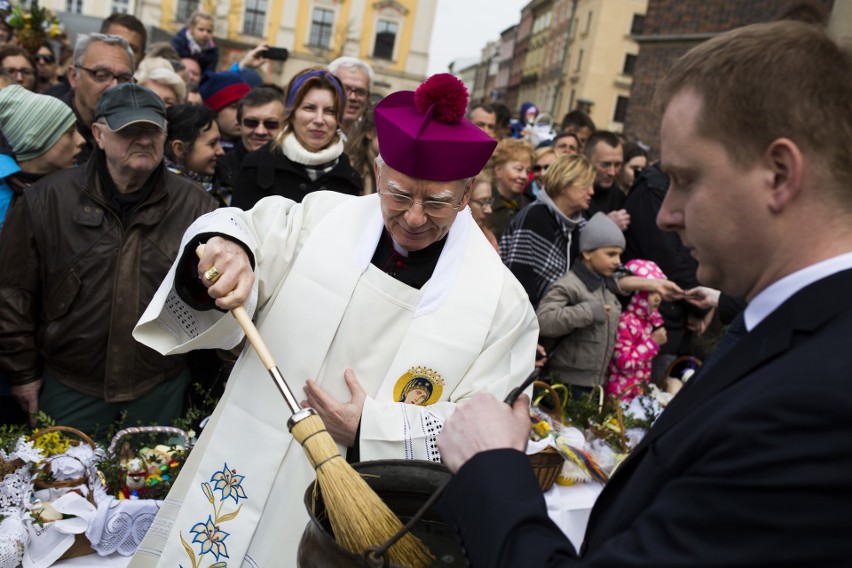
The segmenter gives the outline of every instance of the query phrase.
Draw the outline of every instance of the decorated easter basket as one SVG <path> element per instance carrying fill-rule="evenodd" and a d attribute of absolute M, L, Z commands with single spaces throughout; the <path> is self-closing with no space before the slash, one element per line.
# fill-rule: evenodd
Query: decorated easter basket
<path fill-rule="evenodd" d="M 106 452 L 106 456 L 98 465 L 98 471 L 93 477 L 91 485 L 98 512 L 86 533 L 92 544 L 92 548 L 102 555 L 116 553 L 126 556 L 134 554 L 159 510 L 161 504 L 183 464 L 190 449 L 190 439 L 188 434 L 179 428 L 160 426 L 127 427 L 115 434 Z M 144 439 L 150 440 L 155 435 L 172 439 L 181 439 L 184 446 L 164 446 L 168 451 L 158 446 L 151 448 L 141 447 L 139 440 Z M 145 472 L 133 469 L 137 464 L 127 467 L 133 460 L 139 460 Z"/>
<path fill-rule="evenodd" d="M 53 494 L 52 490 L 67 490 L 78 494 L 94 505 L 92 493 L 88 490 L 92 474 L 92 465 L 98 458 L 98 449 L 96 444 L 87 434 L 73 427 L 56 425 L 36 430 L 29 439 L 44 449 L 59 452 L 48 456 L 37 466 L 33 483 L 34 495 L 43 499 Z M 84 533 L 74 534 L 73 543 L 59 556 L 59 560 L 68 559 L 91 554 L 94 552 L 88 539 Z M 88 458 L 81 458 L 79 452 L 74 456 L 73 448 L 88 446 L 92 452 Z M 69 464 L 80 473 L 67 474 L 67 468 Z M 41 538 L 40 531 L 36 531 L 30 538 Z M 40 521 L 46 529 L 51 521 Z M 64 468 L 66 473 L 60 473 Z M 60 462 L 65 462 L 65 467 Z"/>
<path fill-rule="evenodd" d="M 35 489 L 64 488 L 73 488 L 87 483 L 87 474 L 77 478 L 63 479 L 56 479 L 54 475 L 52 464 L 54 460 L 59 458 L 66 459 L 69 457 L 63 453 L 46 458 L 40 468 L 39 474 L 36 477 L 33 482 Z M 94 452 L 97 448 L 94 441 L 87 435 L 81 431 L 71 427 L 65 426 L 52 426 L 37 431 L 29 437 L 34 442 L 47 435 L 58 432 L 75 435 L 79 440 L 71 440 L 68 444 L 75 446 L 84 443 L 90 446 Z"/>
<path fill-rule="evenodd" d="M 528 456 L 535 475 L 543 492 L 549 490 L 554 484 L 562 469 L 564 459 L 555 448 L 549 446 L 536 453 Z M 563 417 L 563 407 L 561 397 L 553 386 L 543 381 L 534 381 L 534 388 L 542 389 L 552 397 L 553 407 L 548 413 L 554 420 L 561 422 Z M 541 401 L 541 397 L 536 397 L 536 400 Z"/>

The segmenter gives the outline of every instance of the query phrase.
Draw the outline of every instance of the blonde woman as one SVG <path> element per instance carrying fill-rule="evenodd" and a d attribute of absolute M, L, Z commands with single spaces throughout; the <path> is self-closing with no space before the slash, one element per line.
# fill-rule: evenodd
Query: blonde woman
<path fill-rule="evenodd" d="M 543 179 L 544 187 L 536 201 L 513 218 L 500 241 L 500 253 L 503 261 L 525 288 L 533 305 L 537 306 L 548 287 L 566 272 L 579 253 L 578 246 L 579 227 L 583 221 L 583 213 L 589 206 L 593 192 L 595 169 L 588 159 L 579 155 L 562 155 L 550 164 Z"/>

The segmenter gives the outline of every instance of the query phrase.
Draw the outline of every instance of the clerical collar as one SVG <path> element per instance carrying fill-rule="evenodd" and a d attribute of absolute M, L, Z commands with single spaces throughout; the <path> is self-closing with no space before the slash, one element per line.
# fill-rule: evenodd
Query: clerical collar
<path fill-rule="evenodd" d="M 371 263 L 394 278 L 414 288 L 419 289 L 431 278 L 447 239 L 446 236 L 440 240 L 419 251 L 406 251 L 395 242 L 386 228 L 383 232 L 371 261 Z"/>
<path fill-rule="evenodd" d="M 384 231 L 390 237 L 394 250 L 399 254 L 405 257 L 409 257 L 409 252 L 396 242 L 394 238 L 388 233 L 390 232 Z"/>

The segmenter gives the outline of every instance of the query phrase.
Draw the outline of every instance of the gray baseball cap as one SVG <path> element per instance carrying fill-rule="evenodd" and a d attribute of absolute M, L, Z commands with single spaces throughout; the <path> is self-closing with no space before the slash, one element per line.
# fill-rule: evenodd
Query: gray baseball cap
<path fill-rule="evenodd" d="M 166 110 L 163 101 L 152 91 L 140 85 L 133 83 L 123 83 L 107 89 L 101 96 L 95 109 L 95 119 L 103 117 L 111 131 L 116 132 L 132 124 L 147 123 L 155 125 L 165 132 L 166 128 Z"/>

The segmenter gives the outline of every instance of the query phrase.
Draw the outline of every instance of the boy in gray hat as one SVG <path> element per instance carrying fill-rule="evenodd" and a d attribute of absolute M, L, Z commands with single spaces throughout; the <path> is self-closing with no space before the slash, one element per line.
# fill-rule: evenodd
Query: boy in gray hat
<path fill-rule="evenodd" d="M 613 221 L 603 213 L 596 213 L 581 232 L 579 240 L 581 257 L 575 261 L 570 270 L 550 287 L 541 301 L 536 312 L 539 321 L 541 337 L 558 341 L 549 351 L 549 370 L 558 373 L 560 382 L 569 386 L 574 396 L 581 395 L 606 382 L 609 362 L 613 352 L 621 306 L 616 294 L 626 295 L 613 277 L 620 265 L 625 243 L 623 233 Z"/>

